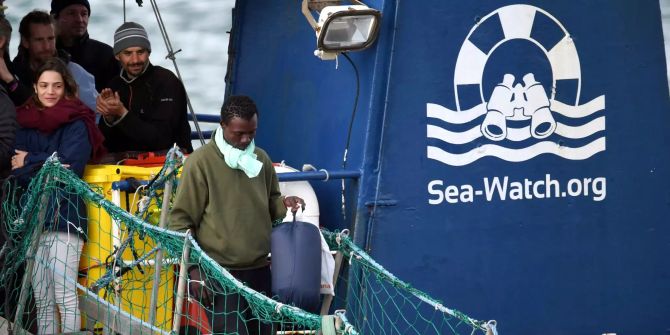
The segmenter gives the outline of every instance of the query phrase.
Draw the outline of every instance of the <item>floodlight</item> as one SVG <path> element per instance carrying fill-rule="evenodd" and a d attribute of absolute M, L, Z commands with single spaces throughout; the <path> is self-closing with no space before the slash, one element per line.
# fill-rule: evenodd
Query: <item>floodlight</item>
<path fill-rule="evenodd" d="M 330 6 L 325 6 L 321 8 L 318 22 L 314 20 L 309 10 L 314 6 L 313 0 L 303 0 L 303 13 L 316 33 L 317 39 L 317 50 L 315 50 L 315 55 L 323 59 L 334 59 L 337 54 L 342 52 L 363 50 L 371 45 L 375 40 L 378 34 L 381 15 L 379 11 L 368 7 L 359 1 L 355 1 L 359 5 L 354 5 L 344 6 L 340 5 Z"/>

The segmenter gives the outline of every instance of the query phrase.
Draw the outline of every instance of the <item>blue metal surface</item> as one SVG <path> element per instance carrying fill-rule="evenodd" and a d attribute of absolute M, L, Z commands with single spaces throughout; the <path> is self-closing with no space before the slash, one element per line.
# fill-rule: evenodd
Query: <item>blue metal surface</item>
<path fill-rule="evenodd" d="M 196 114 L 197 119 L 199 122 L 214 123 L 218 124 L 220 121 L 220 115 L 197 114 Z M 188 120 L 192 120 L 193 116 L 189 112 L 188 116 Z"/>
<path fill-rule="evenodd" d="M 232 94 L 250 95 L 257 103 L 259 110 L 259 122 L 256 144 L 266 150 L 274 161 L 285 161 L 290 167 L 310 163 L 318 168 L 335 169 L 361 168 L 371 114 L 369 109 L 373 88 L 373 73 L 366 71 L 361 74 L 361 97 L 354 123 L 347 165 L 343 166 L 342 160 L 355 94 L 355 80 L 353 68 L 341 57 L 338 69 L 334 62 L 323 62 L 314 56 L 315 38 L 300 11 L 299 4 L 279 2 L 275 3 L 238 1 L 236 5 L 237 21 L 241 26 L 233 27 L 238 35 L 231 38 L 239 43 L 233 45 L 235 56 L 232 77 L 230 86 Z M 320 201 L 320 210 L 326 213 L 339 213 L 322 217 L 321 223 L 334 228 L 343 228 L 348 226 L 340 215 L 341 205 L 340 199 L 341 187 L 339 183 L 324 183 L 314 186 Z M 374 46 L 364 52 L 352 55 L 358 67 L 371 67 L 377 57 Z M 355 211 L 355 198 L 350 198 L 348 210 Z M 264 43 L 247 42 L 261 37 Z M 348 188 L 354 189 L 356 183 L 347 183 Z"/>
<path fill-rule="evenodd" d="M 339 182 L 314 184 L 321 207 L 321 222 L 330 228 L 353 228 L 356 241 L 394 274 L 473 317 L 498 320 L 500 334 L 661 334 L 670 329 L 670 224 L 670 158 L 666 152 L 669 145 L 670 106 L 658 1 L 595 0 L 591 1 L 527 1 L 523 5 L 510 1 L 368 1 L 384 15 L 379 39 L 369 50 L 351 55 L 360 72 L 361 96 L 354 125 L 347 169 L 363 171 L 360 180 L 348 182 L 347 204 L 356 215 L 355 222 L 341 219 Z M 316 37 L 299 11 L 299 2 L 237 1 L 237 31 L 231 93 L 252 95 L 261 110 L 257 144 L 267 150 L 274 160 L 297 166 L 308 163 L 327 169 L 341 169 L 344 144 L 355 91 L 353 71 L 342 57 L 338 63 L 321 61 L 312 55 Z M 494 92 L 507 73 L 515 76 L 503 107 L 511 116 L 505 121 L 509 136 L 497 141 L 487 138 L 481 130 L 498 94 Z M 522 115 L 538 110 L 537 88 L 521 79 L 532 72 L 546 95 L 557 128 L 544 139 L 530 136 L 531 117 Z"/>
<path fill-rule="evenodd" d="M 127 192 L 128 191 L 134 190 L 136 189 L 138 185 L 147 185 L 149 182 L 145 180 L 137 180 L 132 183 L 126 180 L 121 180 L 113 182 L 112 181 L 111 188 L 112 190 L 119 191 Z"/>

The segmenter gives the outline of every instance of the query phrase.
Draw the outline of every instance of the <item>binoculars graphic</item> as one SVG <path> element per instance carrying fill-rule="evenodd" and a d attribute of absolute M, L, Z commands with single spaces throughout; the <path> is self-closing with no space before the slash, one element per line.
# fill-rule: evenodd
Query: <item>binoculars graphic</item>
<path fill-rule="evenodd" d="M 495 87 L 487 104 L 487 113 L 481 125 L 481 132 L 487 138 L 494 141 L 500 141 L 508 137 L 507 120 L 525 120 L 530 119 L 530 135 L 522 137 L 525 139 L 531 136 L 538 139 L 542 139 L 551 135 L 556 129 L 556 122 L 553 117 L 550 108 L 550 101 L 543 86 L 536 81 L 533 73 L 529 73 L 523 76 L 523 86 L 519 83 L 513 86 L 515 78 L 512 74 L 505 74 L 502 82 Z"/>

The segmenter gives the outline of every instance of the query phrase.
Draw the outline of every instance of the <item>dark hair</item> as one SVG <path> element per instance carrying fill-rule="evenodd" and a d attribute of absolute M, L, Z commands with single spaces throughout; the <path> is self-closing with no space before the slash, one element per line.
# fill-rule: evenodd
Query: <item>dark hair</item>
<path fill-rule="evenodd" d="M 0 36 L 6 37 L 8 39 L 7 44 L 9 44 L 9 40 L 11 36 L 12 31 L 12 27 L 10 23 L 6 18 L 7 17 L 2 16 L 1 18 L 0 16 Z"/>
<path fill-rule="evenodd" d="M 234 117 L 238 117 L 247 120 L 251 120 L 253 116 L 259 114 L 255 103 L 250 97 L 246 96 L 229 96 L 224 102 L 221 109 L 221 122 L 224 124 L 228 124 Z"/>
<path fill-rule="evenodd" d="M 56 57 L 52 57 L 39 67 L 35 73 L 35 77 L 33 84 L 37 84 L 42 74 L 47 71 L 52 71 L 56 72 L 60 74 L 63 80 L 64 88 L 64 98 L 72 98 L 77 97 L 78 92 L 78 88 L 77 84 L 72 75 L 68 69 L 65 63 L 60 59 Z M 36 93 L 33 96 L 34 101 L 38 106 L 42 106 Z"/>
<path fill-rule="evenodd" d="M 19 32 L 21 37 L 27 39 L 31 37 L 30 24 L 42 24 L 46 25 L 50 24 L 55 26 L 54 18 L 45 11 L 39 10 L 33 10 L 23 17 L 19 25 Z"/>
<path fill-rule="evenodd" d="M 11 38 L 12 28 L 12 27 L 9 21 L 4 16 L 0 16 L 0 37 L 5 37 L 6 39 L 4 50 L 7 51 L 9 50 L 9 46 Z M 1 54 L 0 57 L 2 56 Z"/>

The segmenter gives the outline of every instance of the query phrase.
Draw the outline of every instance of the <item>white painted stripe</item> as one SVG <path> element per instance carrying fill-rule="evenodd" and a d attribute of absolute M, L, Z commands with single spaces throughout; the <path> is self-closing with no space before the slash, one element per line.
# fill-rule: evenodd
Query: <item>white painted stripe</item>
<path fill-rule="evenodd" d="M 455 69 L 454 80 L 455 85 L 474 84 L 480 84 L 482 80 L 482 76 L 487 59 L 487 55 L 468 40 L 465 40 L 462 46 L 458 56 Z"/>
<path fill-rule="evenodd" d="M 518 38 L 521 39 L 529 39 L 530 37 L 536 11 L 535 7 L 526 5 L 518 5 L 516 6 L 507 6 L 499 9 L 498 13 L 504 34 L 506 40 Z"/>
<path fill-rule="evenodd" d="M 482 134 L 479 126 L 474 127 L 464 132 L 453 132 L 434 125 L 427 125 L 427 137 L 430 138 L 438 139 L 447 143 L 456 144 L 463 144 L 471 142 L 482 136 Z"/>
<path fill-rule="evenodd" d="M 550 109 L 554 112 L 570 118 L 580 118 L 588 116 L 594 113 L 605 109 L 605 96 L 601 95 L 585 104 L 577 106 L 571 106 L 556 100 L 551 101 Z"/>
<path fill-rule="evenodd" d="M 462 132 L 455 132 L 433 125 L 427 125 L 427 137 L 437 139 L 450 144 L 464 144 L 469 143 L 483 136 L 480 129 L 481 124 Z M 598 132 L 605 130 L 605 117 L 603 116 L 591 121 L 584 125 L 576 126 L 569 126 L 558 122 L 556 127 L 555 134 L 568 139 L 578 139 L 585 138 Z M 525 127 L 517 128 L 507 127 L 507 139 L 514 142 L 520 142 L 531 138 L 530 125 Z"/>
<path fill-rule="evenodd" d="M 600 131 L 605 131 L 605 116 L 601 116 L 591 121 L 586 124 L 579 126 L 568 126 L 561 123 L 557 123 L 555 133 L 563 137 L 573 139 L 578 139 L 587 137 Z"/>
<path fill-rule="evenodd" d="M 427 103 L 426 106 L 427 113 L 427 117 L 439 119 L 445 122 L 453 124 L 464 124 L 469 122 L 485 114 L 486 112 L 485 105 L 486 104 L 482 103 L 468 110 L 464 111 L 453 111 L 445 107 L 435 104 L 431 103 Z"/>
<path fill-rule="evenodd" d="M 117 43 L 128 38 L 140 38 L 148 41 L 147 37 L 146 36 L 138 35 L 129 35 L 115 40 L 115 43 Z"/>
<path fill-rule="evenodd" d="M 551 65 L 553 74 L 554 80 L 569 79 L 581 79 L 581 73 L 580 62 L 574 42 L 570 36 L 565 36 L 562 40 L 555 45 L 550 51 L 549 49 L 547 55 Z"/>
<path fill-rule="evenodd" d="M 606 149 L 605 141 L 605 137 L 601 137 L 581 147 L 573 148 L 561 146 L 556 143 L 547 141 L 540 142 L 525 148 L 517 149 L 511 149 L 492 144 L 487 144 L 462 154 L 452 154 L 440 148 L 432 146 L 427 146 L 427 157 L 452 166 L 462 166 L 467 165 L 481 158 L 488 156 L 496 157 L 509 162 L 520 162 L 528 160 L 542 154 L 552 154 L 566 159 L 575 160 L 584 160 Z"/>
<path fill-rule="evenodd" d="M 145 30 L 140 28 L 125 28 L 127 29 L 120 30 L 116 32 L 115 31 L 115 35 L 123 34 L 127 32 L 134 31 L 134 34 L 141 34 L 146 36 L 147 34 Z"/>

